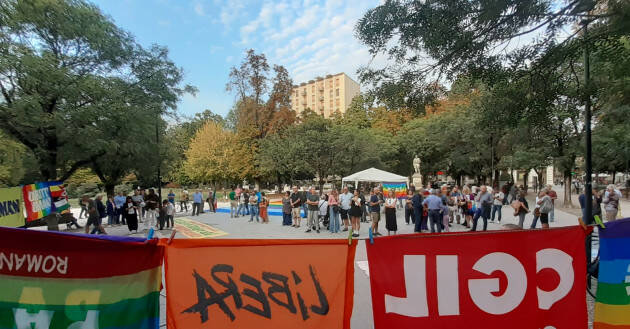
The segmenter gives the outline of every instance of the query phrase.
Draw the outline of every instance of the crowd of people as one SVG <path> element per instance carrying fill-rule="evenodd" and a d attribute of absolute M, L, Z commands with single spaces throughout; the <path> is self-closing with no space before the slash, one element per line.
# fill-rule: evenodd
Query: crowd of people
<path fill-rule="evenodd" d="M 488 222 L 501 222 L 503 206 L 512 206 L 514 218 L 518 218 L 518 228 L 524 228 L 527 215 L 532 214 L 530 228 L 535 229 L 540 221 L 541 228 L 548 228 L 550 222 L 554 222 L 554 212 L 557 195 L 550 184 L 537 190 L 534 205 L 527 202 L 525 189 L 509 183 L 499 189 L 486 186 L 477 187 L 468 185 L 463 187 L 443 185 L 429 185 L 424 188 L 417 188 L 410 183 L 406 195 L 397 195 L 392 191 L 383 191 L 381 186 L 354 189 L 344 186 L 340 191 L 333 189 L 321 194 L 313 187 L 300 189 L 296 186 L 282 195 L 282 225 L 297 228 L 304 226 L 306 231 L 320 233 L 323 228 L 334 234 L 351 230 L 354 237 L 359 237 L 361 223 L 369 223 L 375 236 L 380 236 L 379 225 L 383 214 L 387 235 L 396 234 L 398 230 L 397 216 L 399 212 L 407 225 L 414 225 L 414 232 L 448 232 L 455 223 L 473 231 L 488 229 Z M 110 195 L 104 205 L 100 195 L 93 200 L 87 197 L 82 198 L 80 219 L 85 212 L 88 221 L 85 227 L 86 233 L 97 233 L 106 234 L 102 220 L 107 217 L 107 225 L 127 225 L 130 232 L 138 233 L 138 224 L 143 222 L 146 230 L 152 227 L 160 230 L 173 227 L 176 210 L 176 195 L 171 189 L 160 207 L 160 199 L 152 188 L 147 191 L 136 189 L 130 197 L 120 192 L 116 196 Z M 270 202 L 265 193 L 257 190 L 237 187 L 224 195 L 230 206 L 230 218 L 249 217 L 249 222 L 269 223 L 268 210 Z M 217 196 L 211 189 L 204 194 L 202 189 L 195 190 L 191 196 L 185 188 L 179 194 L 179 211 L 187 213 L 192 200 L 191 216 L 199 216 L 203 211 L 206 203 L 210 212 L 217 213 Z M 604 192 L 593 191 L 593 214 L 614 221 L 619 210 L 620 192 L 611 184 Z M 585 218 L 585 195 L 580 194 L 579 201 Z"/>

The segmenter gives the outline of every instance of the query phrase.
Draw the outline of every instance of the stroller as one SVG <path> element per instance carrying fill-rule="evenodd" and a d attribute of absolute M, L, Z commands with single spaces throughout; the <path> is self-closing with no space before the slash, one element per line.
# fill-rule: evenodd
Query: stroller
<path fill-rule="evenodd" d="M 320 223 L 320 226 L 329 229 L 329 208 L 328 203 L 325 199 L 321 199 L 319 202 L 319 214 L 318 218 Z M 325 215 L 321 215 L 321 214 L 325 208 Z"/>

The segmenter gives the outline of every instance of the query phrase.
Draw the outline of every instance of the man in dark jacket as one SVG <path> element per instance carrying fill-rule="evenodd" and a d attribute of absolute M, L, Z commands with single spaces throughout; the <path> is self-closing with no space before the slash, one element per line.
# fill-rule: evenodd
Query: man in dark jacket
<path fill-rule="evenodd" d="M 415 218 L 415 223 L 414 232 L 420 233 L 421 231 L 421 226 L 423 210 L 423 199 L 419 192 L 419 190 L 415 190 L 413 196 L 411 200 L 413 209 L 413 213 Z"/>

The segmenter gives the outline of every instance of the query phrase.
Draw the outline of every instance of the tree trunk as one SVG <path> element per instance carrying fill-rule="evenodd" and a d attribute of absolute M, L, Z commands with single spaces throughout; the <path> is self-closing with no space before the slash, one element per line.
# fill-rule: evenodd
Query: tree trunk
<path fill-rule="evenodd" d="M 573 207 L 571 197 L 572 176 L 570 172 L 565 172 L 563 173 L 564 185 L 564 207 L 571 208 Z"/>
<path fill-rule="evenodd" d="M 615 184 L 616 172 L 617 171 L 613 171 L 612 174 L 612 184 Z"/>
<path fill-rule="evenodd" d="M 114 195 L 115 195 L 115 188 L 116 184 L 115 182 L 107 181 L 102 183 L 104 183 L 104 186 L 107 196 Z"/>

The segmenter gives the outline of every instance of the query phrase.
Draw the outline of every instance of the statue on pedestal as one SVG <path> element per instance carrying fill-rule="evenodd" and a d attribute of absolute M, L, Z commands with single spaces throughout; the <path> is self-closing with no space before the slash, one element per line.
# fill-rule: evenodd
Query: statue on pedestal
<path fill-rule="evenodd" d="M 413 160 L 414 173 L 416 174 L 420 174 L 420 167 L 421 161 L 420 159 L 416 154 Z"/>

